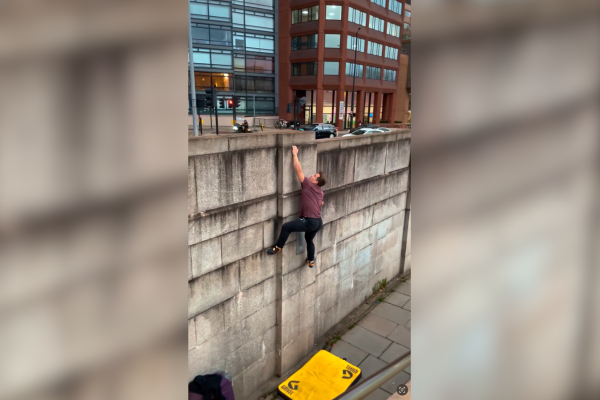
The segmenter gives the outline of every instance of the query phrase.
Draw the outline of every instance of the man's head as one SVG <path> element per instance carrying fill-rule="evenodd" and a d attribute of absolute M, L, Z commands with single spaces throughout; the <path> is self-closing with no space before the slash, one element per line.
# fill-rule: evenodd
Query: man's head
<path fill-rule="evenodd" d="M 309 177 L 309 181 L 313 183 L 314 184 L 316 184 L 321 187 L 325 185 L 326 183 L 326 181 L 324 177 L 323 172 L 319 172 Z"/>

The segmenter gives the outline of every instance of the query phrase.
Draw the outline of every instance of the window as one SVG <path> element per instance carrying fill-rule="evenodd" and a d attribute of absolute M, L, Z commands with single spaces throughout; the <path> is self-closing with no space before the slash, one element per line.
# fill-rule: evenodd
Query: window
<path fill-rule="evenodd" d="M 233 83 L 231 74 L 226 73 L 211 73 L 194 71 L 195 78 L 196 90 L 201 90 L 215 86 L 217 91 L 230 91 Z"/>
<path fill-rule="evenodd" d="M 378 18 L 373 16 L 370 16 L 369 21 L 369 28 L 382 32 L 384 31 L 384 20 Z"/>
<path fill-rule="evenodd" d="M 366 69 L 366 78 L 369 79 L 374 79 L 378 80 L 381 79 L 381 70 L 380 68 L 367 66 Z"/>
<path fill-rule="evenodd" d="M 346 63 L 346 75 L 350 76 L 354 76 L 354 72 L 356 71 L 356 77 L 362 77 L 363 75 L 363 66 L 361 65 L 356 65 L 353 63 Z"/>
<path fill-rule="evenodd" d="M 410 24 L 404 23 L 404 31 L 402 35 L 402 39 L 410 40 L 411 38 L 411 28 Z"/>
<path fill-rule="evenodd" d="M 314 6 L 312 7 L 295 10 L 292 11 L 292 24 L 300 23 L 305 22 L 314 21 L 318 20 L 318 6 Z"/>
<path fill-rule="evenodd" d="M 397 71 L 384 69 L 384 71 L 383 80 L 388 81 L 395 81 L 396 79 L 396 72 Z"/>
<path fill-rule="evenodd" d="M 317 75 L 317 62 L 307 62 L 303 63 L 292 63 L 292 76 L 306 76 Z"/>
<path fill-rule="evenodd" d="M 349 22 L 353 22 L 360 25 L 365 26 L 366 26 L 366 13 L 352 8 L 353 7 L 349 7 L 348 20 Z"/>
<path fill-rule="evenodd" d="M 395 47 L 386 46 L 385 57 L 388 58 L 396 60 L 398 59 L 398 49 L 394 48 Z"/>
<path fill-rule="evenodd" d="M 192 15 L 196 18 L 201 19 L 209 19 L 215 21 L 231 21 L 231 8 L 229 3 L 215 1 L 210 3 L 204 2 L 190 2 L 190 11 Z"/>
<path fill-rule="evenodd" d="M 324 69 L 323 71 L 324 75 L 339 75 L 339 62 L 331 62 L 325 61 L 324 64 Z"/>
<path fill-rule="evenodd" d="M 402 15 L 402 3 L 395 0 L 390 0 L 389 5 L 389 10 L 398 14 Z"/>
<path fill-rule="evenodd" d="M 407 10 L 405 10 L 405 16 L 406 18 L 410 18 L 411 16 L 411 11 Z"/>
<path fill-rule="evenodd" d="M 356 50 L 360 52 L 364 52 L 365 40 L 360 38 L 356 38 L 355 36 L 348 35 L 347 42 L 347 48 L 351 50 Z"/>
<path fill-rule="evenodd" d="M 265 35 L 244 33 L 240 32 L 233 32 L 234 45 L 234 49 L 238 50 L 242 50 L 246 49 L 247 51 L 269 53 L 274 53 L 274 37 Z"/>
<path fill-rule="evenodd" d="M 258 12 L 246 11 L 235 9 L 234 8 L 232 16 L 234 27 L 243 28 L 244 25 L 251 29 L 258 30 L 269 31 L 274 32 L 274 16 L 271 14 L 266 14 Z"/>
<path fill-rule="evenodd" d="M 240 76 L 236 75 L 235 80 L 235 87 L 236 91 L 244 91 L 262 93 L 274 93 L 274 78 L 258 77 L 244 76 Z"/>
<path fill-rule="evenodd" d="M 231 28 L 222 26 L 213 25 L 193 24 L 192 29 L 193 43 L 218 45 L 223 46 L 232 46 L 232 35 Z"/>
<path fill-rule="evenodd" d="M 342 12 L 342 7 L 337 5 L 327 5 L 326 8 L 326 19 L 329 20 L 341 20 Z"/>
<path fill-rule="evenodd" d="M 292 37 L 292 41 L 291 50 L 316 49 L 318 44 L 318 37 L 317 33 L 312 35 Z"/>
<path fill-rule="evenodd" d="M 386 1 L 384 0 L 370 0 L 374 3 L 380 5 L 380 6 L 385 7 L 385 5 Z"/>
<path fill-rule="evenodd" d="M 396 25 L 392 23 L 388 22 L 387 29 L 387 34 L 389 34 L 396 37 L 400 37 L 400 26 Z"/>
<path fill-rule="evenodd" d="M 340 48 L 340 34 L 325 34 L 325 48 Z"/>
<path fill-rule="evenodd" d="M 232 68 L 232 56 L 231 51 L 208 49 L 194 49 L 193 60 L 195 64 L 202 64 L 218 68 Z"/>
<path fill-rule="evenodd" d="M 273 9 L 273 0 L 245 0 L 245 1 L 249 6 L 254 7 L 260 8 Z M 233 2 L 236 4 L 243 5 L 242 1 L 238 1 L 234 0 Z"/>
<path fill-rule="evenodd" d="M 369 41 L 368 44 L 368 48 L 367 53 L 370 54 L 380 56 L 382 55 L 382 45 L 378 43 Z"/>
<path fill-rule="evenodd" d="M 256 56 L 240 54 L 234 54 L 234 67 L 236 71 L 255 73 L 274 73 L 274 57 Z"/>

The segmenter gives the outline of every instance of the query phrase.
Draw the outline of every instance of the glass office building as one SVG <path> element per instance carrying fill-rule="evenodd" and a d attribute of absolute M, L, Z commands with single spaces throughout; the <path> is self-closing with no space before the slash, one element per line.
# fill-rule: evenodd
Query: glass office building
<path fill-rule="evenodd" d="M 232 114 L 233 110 L 229 106 L 227 100 L 235 96 L 240 98 L 240 107 L 237 111 L 238 116 L 251 115 L 276 115 L 278 111 L 276 98 L 277 90 L 276 74 L 277 56 L 275 51 L 277 30 L 277 23 L 274 0 L 250 0 L 212 1 L 199 0 L 190 2 L 191 24 L 193 47 L 193 58 L 196 94 L 204 94 L 205 89 L 216 86 L 218 111 L 220 115 Z M 198 101 L 198 113 L 205 113 L 202 104 Z M 224 107 L 219 106 L 218 99 L 223 99 Z"/>

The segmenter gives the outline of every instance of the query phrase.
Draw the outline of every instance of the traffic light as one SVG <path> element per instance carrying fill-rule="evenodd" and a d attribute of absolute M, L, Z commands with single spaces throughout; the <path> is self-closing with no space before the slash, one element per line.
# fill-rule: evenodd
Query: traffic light
<path fill-rule="evenodd" d="M 220 108 L 224 108 L 224 101 L 223 99 L 219 99 L 219 106 Z"/>
<path fill-rule="evenodd" d="M 232 99 L 229 99 L 228 101 L 228 105 L 231 110 L 233 108 L 233 104 L 234 104 Z"/>
<path fill-rule="evenodd" d="M 216 88 L 212 87 L 210 89 L 206 89 L 205 92 L 206 93 L 205 104 L 206 108 L 209 108 L 214 107 L 214 102 L 216 99 L 216 94 L 215 89 Z"/>
<path fill-rule="evenodd" d="M 240 106 L 240 98 L 234 96 L 233 99 L 233 103 L 235 108 L 239 108 Z"/>

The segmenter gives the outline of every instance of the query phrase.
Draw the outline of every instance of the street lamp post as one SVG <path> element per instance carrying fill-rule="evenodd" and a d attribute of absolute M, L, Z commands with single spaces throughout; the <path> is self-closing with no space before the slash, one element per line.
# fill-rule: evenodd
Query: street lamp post
<path fill-rule="evenodd" d="M 357 68 L 356 61 L 358 49 L 358 34 L 361 28 L 362 27 L 359 27 L 355 35 L 355 40 L 354 47 L 355 55 L 353 69 L 353 87 L 352 94 L 351 98 L 352 110 L 349 129 L 352 129 L 355 111 L 354 101 L 355 87 L 356 70 Z"/>

